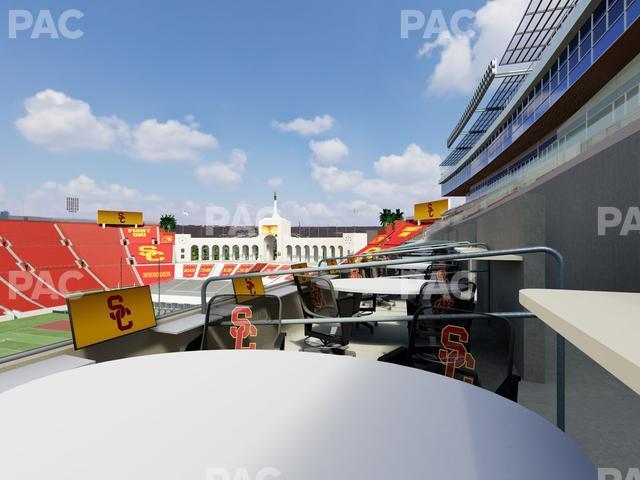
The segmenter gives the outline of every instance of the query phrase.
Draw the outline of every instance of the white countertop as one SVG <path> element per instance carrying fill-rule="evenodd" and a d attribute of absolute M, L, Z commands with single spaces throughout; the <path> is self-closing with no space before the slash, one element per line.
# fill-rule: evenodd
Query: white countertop
<path fill-rule="evenodd" d="M 520 291 L 520 303 L 553 329 L 640 395 L 640 293 L 630 293 L 537 289 L 525 289 Z"/>
<path fill-rule="evenodd" d="M 337 279 L 331 280 L 335 290 L 340 292 L 353 293 L 391 295 L 418 295 L 423 284 L 427 281 L 422 279 L 384 277 L 374 278 Z"/>

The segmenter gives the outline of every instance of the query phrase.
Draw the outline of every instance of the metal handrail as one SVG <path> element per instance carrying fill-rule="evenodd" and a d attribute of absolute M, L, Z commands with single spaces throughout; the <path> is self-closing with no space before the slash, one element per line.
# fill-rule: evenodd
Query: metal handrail
<path fill-rule="evenodd" d="M 363 321 L 363 317 L 324 317 L 320 318 L 290 319 L 283 319 L 280 324 L 284 325 L 328 324 L 343 323 L 359 323 Z M 483 312 L 472 312 L 474 313 L 421 315 L 419 319 L 440 321 L 445 320 L 463 320 L 476 319 L 487 314 Z M 537 318 L 536 314 L 526 311 L 524 312 L 502 312 L 490 313 L 493 315 L 516 319 Z M 397 322 L 409 322 L 413 320 L 413 316 L 406 316 L 402 315 L 396 316 L 388 316 L 383 316 L 374 318 L 377 323 Z M 253 325 L 271 325 L 277 322 L 273 320 L 256 320 L 251 322 Z M 218 323 L 221 326 L 234 326 L 231 321 L 225 320 Z"/>
<path fill-rule="evenodd" d="M 564 257 L 556 250 L 549 247 L 540 246 L 536 247 L 482 251 L 484 252 L 440 255 L 403 259 L 368 262 L 362 262 L 332 266 L 310 268 L 271 272 L 263 272 L 234 275 L 223 277 L 211 277 L 204 282 L 201 291 L 202 306 L 206 309 L 206 292 L 208 285 L 216 281 L 269 276 L 292 275 L 296 274 L 356 269 L 361 267 L 368 268 L 410 263 L 431 262 L 445 260 L 471 260 L 475 258 L 487 258 L 508 255 L 521 255 L 543 253 L 552 257 L 556 262 L 556 288 L 564 289 Z M 565 340 L 558 332 L 556 338 L 556 355 L 557 425 L 563 432 L 565 429 Z"/>
<path fill-rule="evenodd" d="M 402 247 L 385 249 L 373 252 L 356 255 L 350 255 L 335 257 L 327 257 L 320 260 L 318 266 L 322 265 L 323 262 L 326 263 L 330 260 L 343 260 L 351 258 L 360 258 L 407 253 L 417 251 L 432 251 L 445 248 L 458 247 L 466 247 L 481 246 L 489 249 L 486 244 L 478 242 L 474 243 L 466 242 L 459 242 L 436 244 L 425 242 L 421 242 L 418 244 L 416 243 Z"/>

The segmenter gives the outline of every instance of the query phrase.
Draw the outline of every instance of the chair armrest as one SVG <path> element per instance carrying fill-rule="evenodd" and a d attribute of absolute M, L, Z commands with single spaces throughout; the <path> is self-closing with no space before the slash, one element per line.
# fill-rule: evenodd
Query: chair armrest
<path fill-rule="evenodd" d="M 276 338 L 274 342 L 274 350 L 279 350 L 284 351 L 285 349 L 285 342 L 286 332 L 281 332 Z"/>

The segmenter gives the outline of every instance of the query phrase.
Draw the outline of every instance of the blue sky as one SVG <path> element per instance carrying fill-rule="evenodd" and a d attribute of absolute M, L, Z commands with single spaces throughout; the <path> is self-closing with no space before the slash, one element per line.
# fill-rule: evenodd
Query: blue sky
<path fill-rule="evenodd" d="M 283 212 L 295 224 L 374 224 L 380 208 L 411 208 L 412 204 L 439 196 L 437 163 L 446 153 L 445 141 L 489 59 L 500 56 L 524 8 L 524 0 L 432 1 L 403 0 L 296 2 L 290 0 L 214 1 L 18 1 L 5 1 L 5 20 L 12 9 L 27 9 L 36 17 L 41 9 L 50 9 L 54 20 L 67 9 L 77 9 L 85 15 L 68 23 L 84 32 L 80 39 L 29 38 L 32 31 L 18 31 L 15 39 L 9 39 L 7 21 L 1 21 L 0 52 L 5 68 L 0 83 L 0 152 L 3 168 L 0 177 L 0 207 L 16 214 L 64 216 L 64 196 L 77 194 L 81 200 L 81 218 L 93 218 L 96 208 L 143 209 L 151 219 L 164 212 L 174 212 L 183 223 L 205 223 L 207 206 L 227 208 L 233 221 L 243 210 L 254 216 L 258 208 L 269 204 L 272 190 L 278 190 Z M 409 32 L 409 38 L 401 39 L 401 10 L 418 9 L 428 18 L 439 9 L 448 21 L 460 8 L 476 12 L 475 19 L 461 21 L 461 31 L 448 31 L 423 39 L 423 30 Z"/>

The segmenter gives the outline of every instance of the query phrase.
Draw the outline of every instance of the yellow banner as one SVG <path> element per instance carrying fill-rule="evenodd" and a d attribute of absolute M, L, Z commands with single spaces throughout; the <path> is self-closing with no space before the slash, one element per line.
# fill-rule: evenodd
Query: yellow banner
<path fill-rule="evenodd" d="M 109 211 L 103 210 L 98 210 L 97 215 L 97 223 L 101 225 L 103 224 L 108 225 L 144 225 L 142 212 Z"/>
<path fill-rule="evenodd" d="M 309 283 L 310 281 L 310 274 L 308 273 L 304 273 L 302 274 L 294 274 L 294 278 L 295 276 L 298 280 L 299 285 L 305 285 Z M 306 262 L 304 263 L 292 264 L 290 268 L 291 268 L 291 270 L 301 269 L 305 269 L 309 268 L 307 263 Z"/>
<path fill-rule="evenodd" d="M 96 293 L 67 298 L 67 304 L 70 318 L 75 349 L 79 349 L 156 326 L 156 320 L 149 286 Z"/>
<path fill-rule="evenodd" d="M 278 229 L 277 225 L 263 225 L 262 228 L 262 234 L 267 235 L 271 234 L 272 235 L 277 235 L 278 233 Z"/>
<path fill-rule="evenodd" d="M 446 199 L 418 204 L 414 205 L 414 217 L 415 221 L 422 221 L 435 220 L 441 218 L 442 214 L 449 209 L 449 200 Z"/>
<path fill-rule="evenodd" d="M 238 303 L 245 302 L 264 295 L 265 291 L 264 285 L 261 277 L 255 277 L 251 278 L 241 278 L 232 280 L 234 290 Z"/>
<path fill-rule="evenodd" d="M 327 259 L 327 266 L 337 266 L 338 264 L 337 260 L 333 259 L 329 259 L 328 261 Z M 338 275 L 340 274 L 340 270 L 329 270 L 329 274 L 334 275 Z"/>

